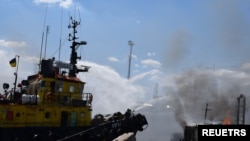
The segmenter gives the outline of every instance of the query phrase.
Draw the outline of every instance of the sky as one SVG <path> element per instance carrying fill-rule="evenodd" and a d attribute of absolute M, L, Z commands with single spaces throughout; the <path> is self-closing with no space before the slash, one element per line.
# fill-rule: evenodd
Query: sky
<path fill-rule="evenodd" d="M 26 79 L 28 75 L 37 73 L 43 38 L 42 58 L 48 59 L 54 57 L 58 60 L 68 62 L 70 57 L 70 42 L 68 42 L 68 35 L 72 30 L 67 28 L 71 17 L 81 22 L 77 30 L 78 41 L 87 41 L 87 45 L 79 47 L 77 51 L 81 59 L 77 62 L 91 67 L 88 73 L 77 74 L 82 80 L 87 82 L 85 90 L 94 94 L 93 109 L 93 114 L 100 113 L 107 113 L 119 111 L 124 111 L 128 108 L 133 107 L 139 103 L 154 106 L 156 99 L 152 100 L 154 94 L 158 95 L 163 106 L 172 107 L 174 114 L 167 114 L 166 109 L 158 111 L 159 120 L 166 116 L 173 116 L 169 120 L 176 120 L 176 127 L 204 121 L 204 106 L 207 102 L 211 110 L 208 114 L 207 120 L 214 122 L 220 121 L 227 116 L 235 117 L 235 106 L 237 97 L 241 94 L 245 94 L 247 101 L 250 94 L 250 41 L 250 0 L 191 0 L 187 1 L 179 0 L 112 0 L 106 1 L 100 0 L 0 0 L 0 54 L 1 60 L 0 83 L 8 82 L 13 85 L 15 68 L 10 67 L 9 61 L 17 55 L 19 56 L 18 75 L 18 81 Z M 152 120 L 154 116 L 149 111 L 141 110 L 145 112 L 151 121 L 152 126 L 147 129 L 147 133 L 164 129 L 154 129 L 160 124 Z M 135 43 L 132 47 L 132 53 L 130 79 L 127 79 L 130 48 L 128 41 Z M 250 123 L 249 108 L 247 104 L 246 122 Z M 157 137 L 166 139 L 166 134 L 160 132 Z M 49 27 L 49 31 L 46 35 L 46 27 Z M 151 110 L 147 105 L 145 110 Z M 141 133 L 141 138 L 147 134 Z"/>

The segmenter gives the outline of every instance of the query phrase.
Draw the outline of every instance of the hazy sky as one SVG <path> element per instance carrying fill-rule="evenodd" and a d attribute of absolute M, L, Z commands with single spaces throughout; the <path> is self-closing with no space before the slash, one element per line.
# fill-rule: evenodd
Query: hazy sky
<path fill-rule="evenodd" d="M 49 32 L 47 37 L 46 54 L 44 48 L 42 58 L 50 58 L 54 56 L 58 60 L 69 61 L 70 44 L 67 40 L 71 31 L 68 27 L 70 15 L 81 22 L 77 35 L 80 40 L 87 41 L 87 45 L 78 48 L 78 54 L 82 59 L 77 63 L 91 66 L 89 73 L 78 74 L 83 81 L 87 81 L 86 91 L 94 93 L 94 113 L 102 113 L 113 112 L 134 106 L 139 101 L 149 101 L 157 90 L 158 95 L 167 97 L 166 102 L 160 102 L 165 105 L 169 104 L 174 107 L 176 119 L 182 124 L 184 120 L 191 119 L 193 123 L 203 121 L 204 105 L 209 102 L 211 109 L 217 109 L 209 114 L 209 120 L 214 121 L 223 119 L 229 112 L 232 117 L 232 110 L 227 110 L 235 106 L 236 97 L 242 92 L 249 99 L 250 85 L 250 41 L 250 0 L 244 0 L 140 0 L 21 0 L 0 0 L 0 54 L 1 60 L 0 83 L 7 82 L 12 84 L 14 80 L 14 74 L 15 68 L 10 68 L 9 61 L 16 55 L 20 56 L 18 80 L 26 79 L 28 75 L 38 72 L 38 67 L 43 31 L 45 40 L 46 27 L 49 26 Z M 128 71 L 129 39 L 134 42 L 132 53 L 131 78 L 127 79 Z M 59 59 L 59 49 L 60 39 L 62 44 Z M 249 114 L 246 121 L 250 121 Z"/>

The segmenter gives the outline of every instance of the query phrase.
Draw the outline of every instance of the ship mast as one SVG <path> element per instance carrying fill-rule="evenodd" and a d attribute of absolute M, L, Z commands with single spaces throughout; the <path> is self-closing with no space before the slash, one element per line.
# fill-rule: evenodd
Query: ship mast
<path fill-rule="evenodd" d="M 71 50 L 70 64 L 71 66 L 69 72 L 69 76 L 72 77 L 76 77 L 76 73 L 80 72 L 84 72 L 88 71 L 88 68 L 90 67 L 84 66 L 84 69 L 79 69 L 76 67 L 77 61 L 77 59 L 81 59 L 81 57 L 77 56 L 77 52 L 76 51 L 80 45 L 85 45 L 88 43 L 85 41 L 81 41 L 79 42 L 75 41 L 79 38 L 77 37 L 76 36 L 77 31 L 76 29 L 79 24 L 80 26 L 80 22 L 77 21 L 73 19 L 72 18 L 71 16 L 71 22 L 68 27 L 68 28 L 72 28 L 73 30 L 73 32 L 69 34 L 69 39 L 67 40 L 72 41 L 72 45 L 70 46 Z"/>

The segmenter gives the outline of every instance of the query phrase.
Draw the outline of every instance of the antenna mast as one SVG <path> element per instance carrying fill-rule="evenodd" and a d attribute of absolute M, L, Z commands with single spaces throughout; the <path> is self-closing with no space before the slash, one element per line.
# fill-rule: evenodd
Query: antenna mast
<path fill-rule="evenodd" d="M 59 48 L 59 60 L 62 60 L 60 59 L 61 55 L 61 46 L 63 45 L 61 45 L 62 31 L 62 20 L 63 14 L 63 10 L 61 8 L 61 20 L 60 31 L 60 35 Z"/>
<path fill-rule="evenodd" d="M 128 79 L 130 79 L 130 72 L 131 64 L 132 52 L 132 48 L 134 44 L 133 41 L 130 40 L 129 39 L 128 44 L 130 47 L 130 51 L 129 60 L 128 73 Z"/>
<path fill-rule="evenodd" d="M 43 45 L 44 31 L 46 20 L 47 14 L 48 4 L 47 2 L 45 13 L 44 22 L 43 26 L 42 39 L 41 46 L 40 55 L 39 68 L 39 72 L 41 68 L 41 66 L 42 55 Z"/>
<path fill-rule="evenodd" d="M 49 26 L 47 26 L 46 29 L 46 33 L 45 46 L 44 55 L 44 59 L 46 59 L 46 53 L 47 43 L 47 39 L 49 31 Z"/>
<path fill-rule="evenodd" d="M 77 31 L 76 29 L 79 24 L 80 26 L 80 22 L 77 21 L 72 19 L 72 16 L 71 18 L 71 22 L 68 27 L 68 28 L 72 28 L 73 30 L 72 34 L 69 34 L 69 39 L 67 40 L 72 41 L 72 45 L 70 46 L 71 50 L 70 65 L 71 65 L 69 75 L 71 77 L 76 77 L 76 73 L 80 72 L 84 72 L 88 71 L 89 67 L 85 66 L 85 68 L 83 70 L 77 69 L 76 65 L 77 63 L 77 59 L 81 59 L 81 57 L 77 56 L 77 52 L 76 51 L 80 45 L 86 45 L 87 43 L 86 41 L 82 41 L 78 42 L 75 40 L 79 38 L 77 37 L 76 36 Z"/>

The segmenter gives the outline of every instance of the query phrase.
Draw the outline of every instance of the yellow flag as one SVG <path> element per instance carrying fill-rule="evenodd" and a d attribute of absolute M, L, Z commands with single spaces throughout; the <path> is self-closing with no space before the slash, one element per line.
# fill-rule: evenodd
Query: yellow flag
<path fill-rule="evenodd" d="M 16 67 L 16 58 L 13 58 L 13 59 L 9 61 L 9 62 L 11 66 L 12 67 Z"/>

